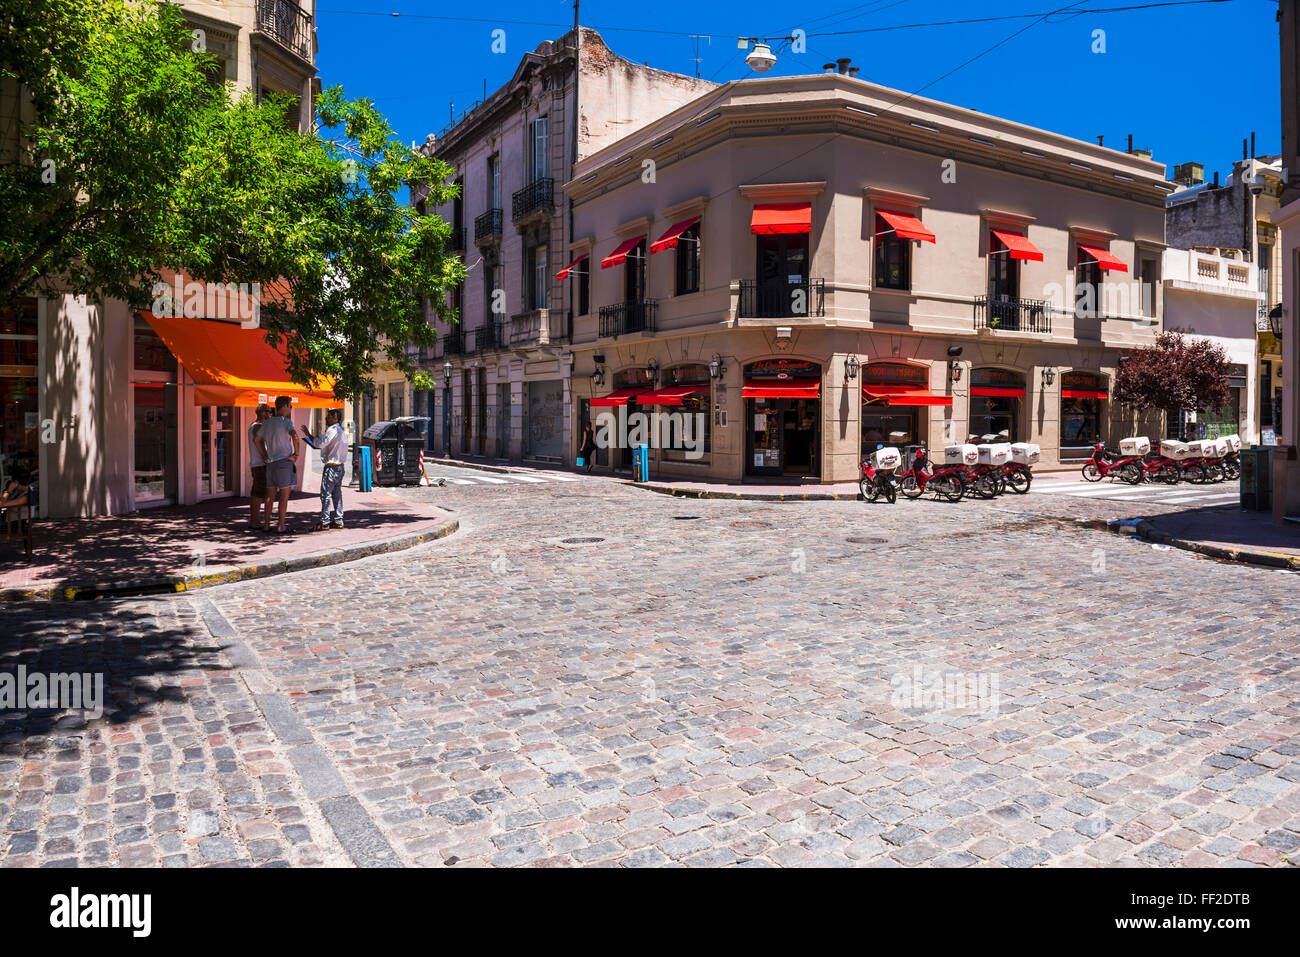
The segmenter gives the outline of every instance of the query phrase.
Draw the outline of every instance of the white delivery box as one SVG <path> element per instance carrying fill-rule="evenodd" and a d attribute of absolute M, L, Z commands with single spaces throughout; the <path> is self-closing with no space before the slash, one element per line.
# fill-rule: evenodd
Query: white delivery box
<path fill-rule="evenodd" d="M 1040 445 L 1028 443 L 1012 443 L 1010 449 L 1012 462 L 1025 465 L 1031 465 L 1039 462 L 1041 454 Z"/>
<path fill-rule="evenodd" d="M 901 462 L 901 453 L 897 448 L 885 447 L 876 450 L 871 456 L 874 467 L 879 470 L 889 471 L 897 468 Z"/>
<path fill-rule="evenodd" d="M 1231 443 L 1225 438 L 1220 438 L 1213 440 L 1214 448 L 1214 457 L 1221 458 L 1227 456 L 1232 450 Z"/>
<path fill-rule="evenodd" d="M 1213 440 L 1200 440 L 1188 443 L 1191 450 L 1190 458 L 1212 458 L 1216 456 L 1215 443 Z"/>
<path fill-rule="evenodd" d="M 1148 454 L 1151 450 L 1151 444 L 1148 437 L 1143 436 L 1139 437 L 1132 437 L 1120 439 L 1120 451 L 1123 456 L 1139 456 Z"/>
<path fill-rule="evenodd" d="M 977 446 L 978 464 L 987 465 L 1006 465 L 1010 459 L 1011 451 L 1011 445 L 1003 442 L 993 444 L 982 444 Z"/>
<path fill-rule="evenodd" d="M 1192 457 L 1188 444 L 1177 440 L 1162 440 L 1160 444 L 1160 451 L 1163 456 L 1175 460 L 1183 460 Z"/>
<path fill-rule="evenodd" d="M 976 445 L 970 444 L 964 444 L 945 447 L 944 452 L 944 463 L 949 466 L 962 465 L 972 466 L 978 463 L 978 449 Z"/>
<path fill-rule="evenodd" d="M 1227 436 L 1222 437 L 1221 441 L 1227 442 L 1229 446 L 1229 453 L 1234 452 L 1239 452 L 1242 446 L 1241 440 L 1239 434 L 1232 434 Z"/>

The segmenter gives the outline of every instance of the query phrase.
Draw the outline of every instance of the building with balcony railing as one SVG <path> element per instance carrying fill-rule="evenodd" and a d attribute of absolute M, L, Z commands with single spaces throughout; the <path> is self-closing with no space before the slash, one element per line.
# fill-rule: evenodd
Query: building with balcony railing
<path fill-rule="evenodd" d="M 780 477 L 787 481 L 854 481 L 862 458 L 879 444 L 939 448 L 975 433 L 1042 445 L 1042 468 L 1076 467 L 1096 440 L 1113 440 L 1135 428 L 1161 429 L 1110 400 L 1111 382 L 1121 354 L 1152 342 L 1162 323 L 1165 196 L 1174 188 L 1151 159 L 897 92 L 841 72 L 799 77 L 757 77 L 725 84 L 577 163 L 563 190 L 573 206 L 575 238 L 557 263 L 582 276 L 592 312 L 574 317 L 570 415 L 578 422 L 616 407 L 696 411 L 708 451 L 693 459 L 674 447 L 650 449 L 654 474 L 731 482 Z M 596 463 L 617 469 L 628 459 L 619 451 Z M 653 192 L 641 180 L 648 162 L 657 173 Z M 1240 275 L 1223 265 L 1223 283 L 1236 283 Z"/>

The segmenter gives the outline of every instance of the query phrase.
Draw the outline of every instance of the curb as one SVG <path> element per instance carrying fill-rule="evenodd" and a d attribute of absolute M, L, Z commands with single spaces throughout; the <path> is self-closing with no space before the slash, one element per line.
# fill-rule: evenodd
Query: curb
<path fill-rule="evenodd" d="M 459 530 L 459 519 L 451 518 L 423 532 L 416 532 L 376 541 L 359 543 L 270 561 L 266 563 L 226 567 L 216 571 L 97 583 L 70 583 L 26 589 L 5 589 L 0 592 L 0 604 L 25 601 L 57 600 L 76 601 L 147 594 L 175 593 L 344 563 L 391 552 L 406 550 L 447 536 Z"/>
<path fill-rule="evenodd" d="M 714 499 L 788 502 L 807 501 L 860 501 L 860 493 L 825 493 L 781 494 L 718 492 L 696 489 L 687 489 L 628 481 L 623 481 L 622 484 L 648 491 L 677 497 L 701 499 Z"/>
<path fill-rule="evenodd" d="M 1150 519 L 1115 521 L 1117 522 L 1094 522 L 1089 524 L 1120 534 L 1129 534 L 1146 541 L 1200 554 L 1214 558 L 1263 567 L 1300 571 L 1300 557 L 1287 554 L 1234 548 L 1181 538 L 1156 528 Z"/>

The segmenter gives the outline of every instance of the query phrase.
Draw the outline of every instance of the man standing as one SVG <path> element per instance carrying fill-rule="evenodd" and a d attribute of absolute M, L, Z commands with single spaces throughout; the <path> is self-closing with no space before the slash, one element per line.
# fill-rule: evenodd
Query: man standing
<path fill-rule="evenodd" d="M 284 534 L 289 493 L 296 484 L 296 463 L 300 449 L 298 437 L 291 420 L 292 400 L 289 396 L 279 396 L 275 402 L 275 415 L 264 421 L 254 439 L 267 463 L 268 516 L 274 501 L 278 501 L 278 517 L 276 534 Z"/>
<path fill-rule="evenodd" d="M 265 403 L 257 405 L 255 414 L 256 420 L 249 428 L 247 434 L 252 477 L 252 488 L 250 494 L 251 518 L 251 530 L 256 531 L 264 531 L 268 529 L 270 516 L 270 505 L 267 494 L 266 461 L 256 441 L 256 437 L 262 425 L 271 415 L 271 407 Z M 260 514 L 265 506 L 265 515 Z"/>
<path fill-rule="evenodd" d="M 342 425 L 342 410 L 331 409 L 326 412 L 326 430 L 318 440 L 303 424 L 301 430 L 307 442 L 321 452 L 322 462 L 321 487 L 320 491 L 321 513 L 313 531 L 344 527 L 343 520 L 342 488 L 348 449 L 348 437 Z"/>

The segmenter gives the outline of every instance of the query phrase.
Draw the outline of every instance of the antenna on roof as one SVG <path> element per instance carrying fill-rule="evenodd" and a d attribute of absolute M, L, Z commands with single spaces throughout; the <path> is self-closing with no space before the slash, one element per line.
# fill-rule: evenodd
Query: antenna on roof
<path fill-rule="evenodd" d="M 695 77 L 699 78 L 701 75 L 700 70 L 700 66 L 702 59 L 699 54 L 699 40 L 704 39 L 708 40 L 711 47 L 711 36 L 707 35 L 688 35 L 695 40 L 695 57 L 690 58 L 695 64 Z"/>

